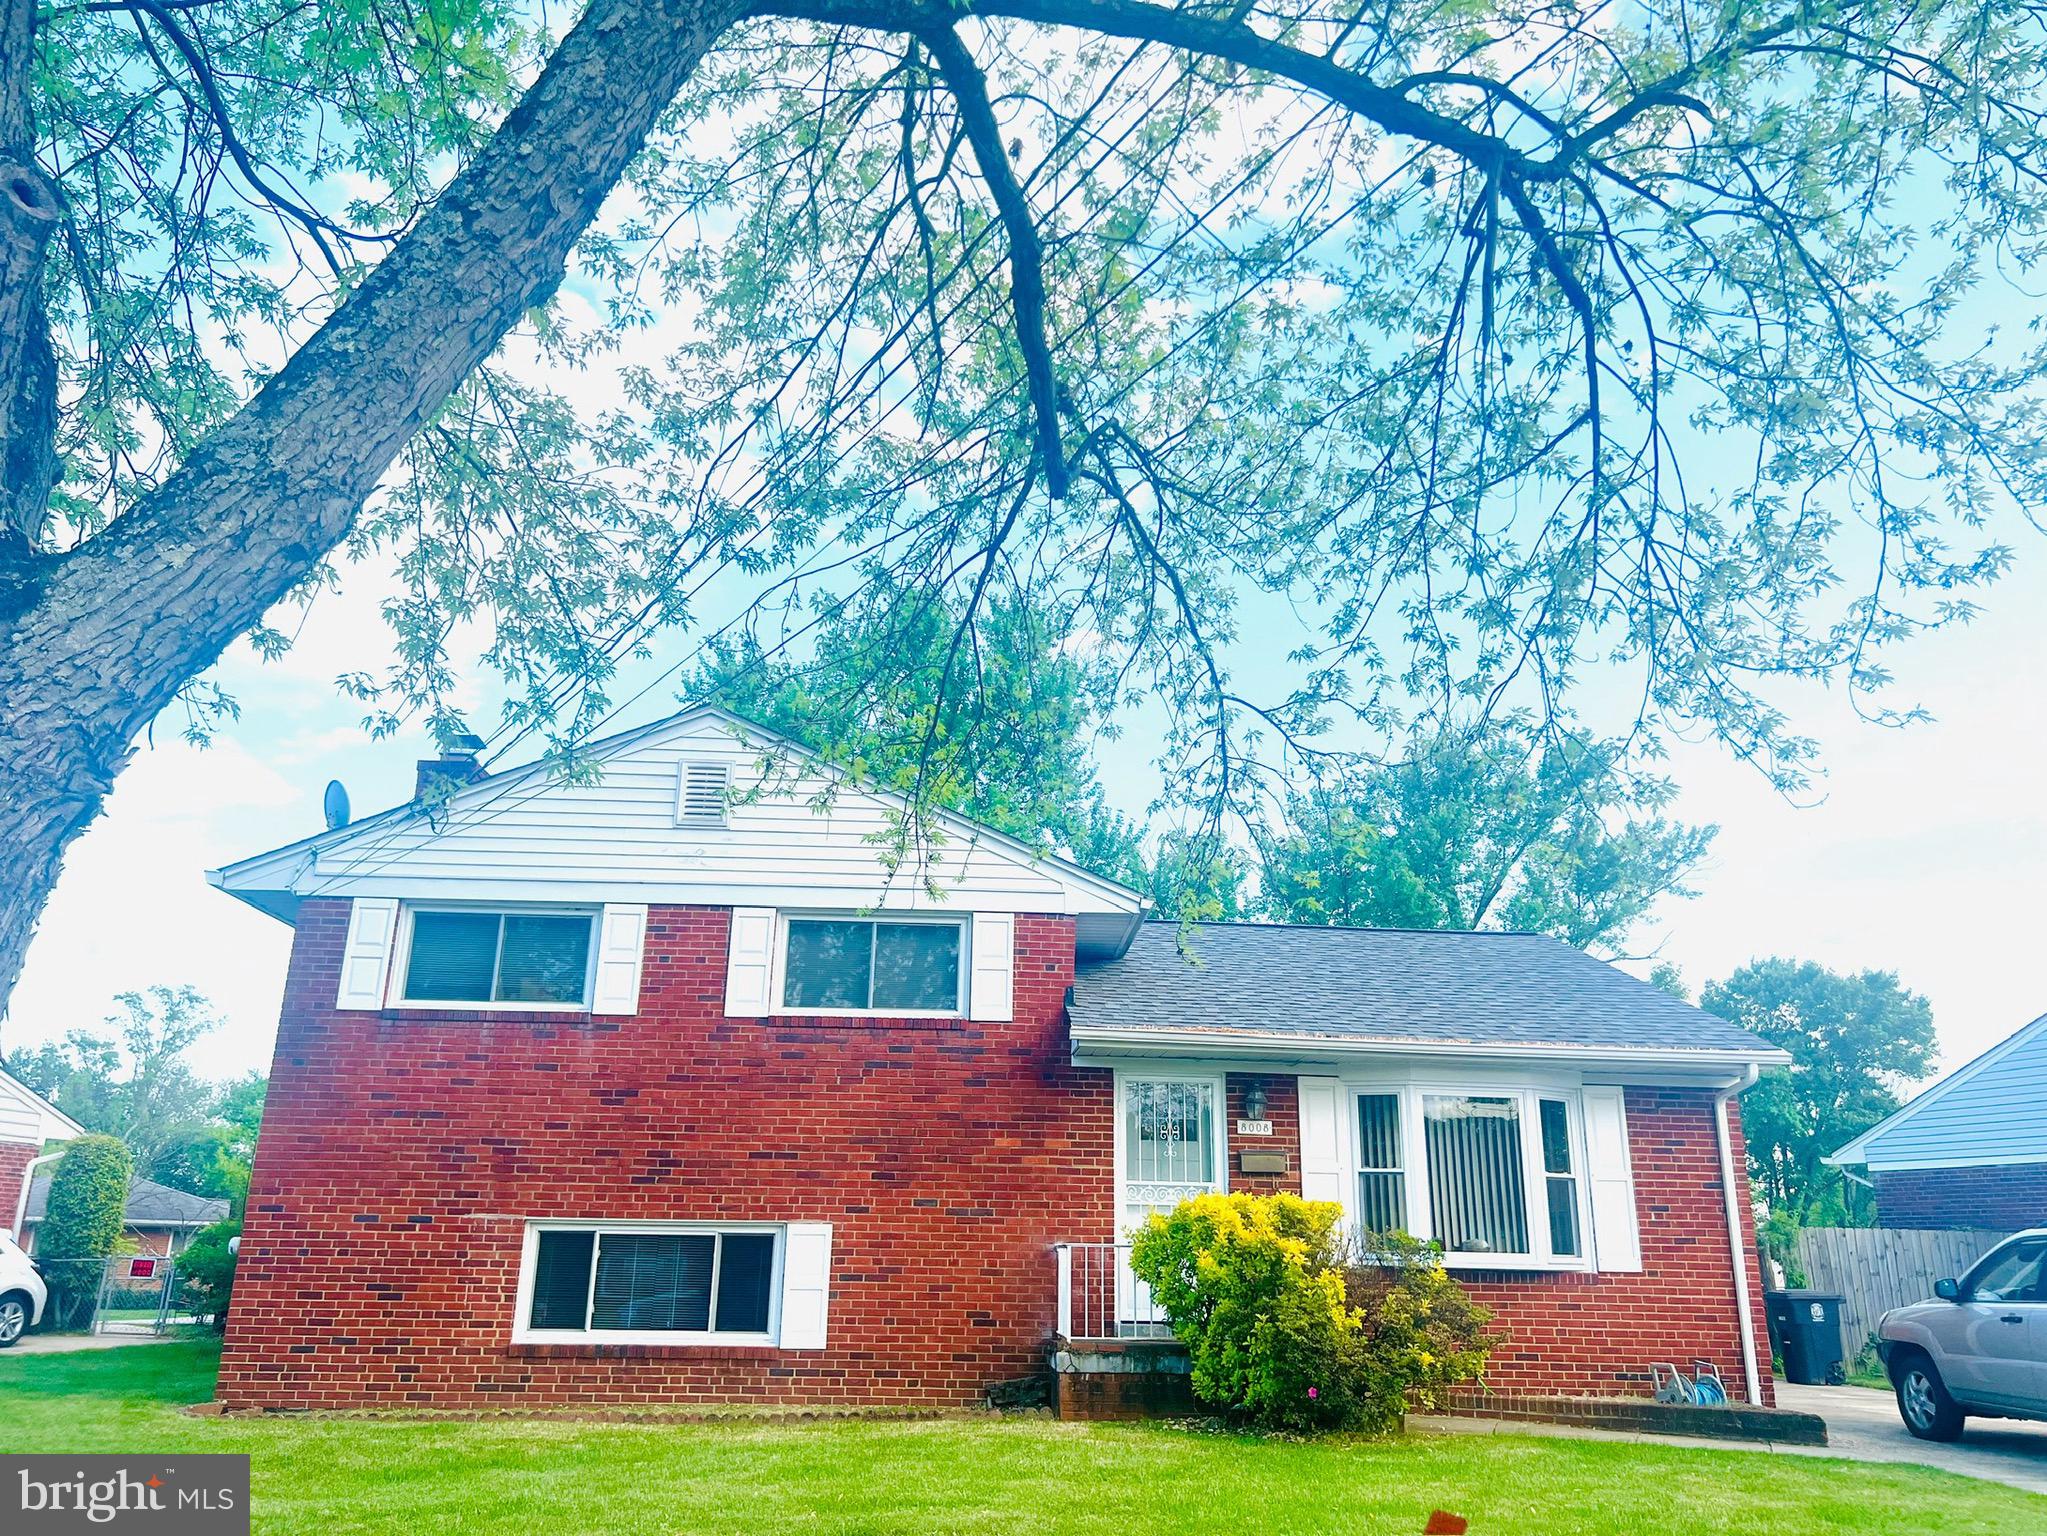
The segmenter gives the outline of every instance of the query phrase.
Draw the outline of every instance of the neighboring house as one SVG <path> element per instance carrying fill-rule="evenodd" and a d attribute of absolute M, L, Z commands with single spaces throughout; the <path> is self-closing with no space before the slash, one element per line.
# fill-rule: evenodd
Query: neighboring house
<path fill-rule="evenodd" d="M 124 1208 L 123 1235 L 139 1254 L 163 1256 L 181 1252 L 196 1231 L 228 1217 L 231 1203 L 225 1198 L 202 1197 L 137 1176 L 131 1179 Z M 31 1187 L 26 1211 L 23 1247 L 33 1253 L 35 1233 L 45 1214 L 52 1171 L 38 1170 Z"/>
<path fill-rule="evenodd" d="M 597 782 L 560 782 L 538 766 L 474 780 L 471 758 L 421 765 L 465 787 L 213 872 L 214 884 L 297 928 L 217 1393 L 230 1408 L 562 1405 L 582 1402 L 963 1404 L 1046 1368 L 1050 1341 L 1141 1334 L 1146 1301 L 1111 1246 L 1141 1216 L 1208 1189 L 1292 1190 L 1341 1203 L 1353 1220 L 1434 1237 L 1507 1334 L 1487 1377 L 1499 1392 L 1647 1393 L 1652 1362 L 1714 1360 L 1736 1394 L 1771 1395 L 1735 1095 L 1782 1052 L 1556 941 L 1532 936 L 1147 923 L 1136 893 L 957 818 L 890 874 L 879 860 L 901 802 L 845 783 L 786 743 L 717 711 L 698 708 L 593 746 Z"/>
<path fill-rule="evenodd" d="M 12 1076 L 0 1070 L 0 1226 L 19 1238 L 32 1164 L 43 1156 L 46 1143 L 66 1141 L 85 1133 L 80 1125 Z"/>
<path fill-rule="evenodd" d="M 2043 1016 L 1947 1077 L 1824 1160 L 1841 1169 L 1864 1168 L 1875 1191 L 1879 1226 L 1894 1228 L 2019 1230 L 2047 1224 L 2047 1016 Z"/>

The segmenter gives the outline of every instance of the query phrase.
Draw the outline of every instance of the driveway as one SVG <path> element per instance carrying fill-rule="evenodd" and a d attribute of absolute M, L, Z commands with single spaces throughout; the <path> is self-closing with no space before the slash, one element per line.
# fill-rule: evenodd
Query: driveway
<path fill-rule="evenodd" d="M 1962 1440 L 1950 1443 L 1920 1441 L 1905 1430 L 1892 1395 L 1868 1388 L 1799 1386 L 1779 1381 L 1776 1400 L 1780 1407 L 1819 1414 L 1827 1423 L 1830 1444 L 1823 1453 L 1861 1460 L 1923 1464 L 2047 1494 L 2047 1424 L 1997 1419 L 1969 1419 Z"/>

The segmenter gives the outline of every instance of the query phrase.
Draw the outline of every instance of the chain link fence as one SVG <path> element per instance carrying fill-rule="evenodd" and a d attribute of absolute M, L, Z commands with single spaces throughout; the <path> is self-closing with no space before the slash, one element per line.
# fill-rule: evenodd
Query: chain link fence
<path fill-rule="evenodd" d="M 91 1259 L 35 1260 L 49 1292 L 39 1332 L 156 1335 L 178 1325 L 205 1321 L 195 1310 L 196 1300 L 183 1296 L 174 1257 L 130 1254 Z"/>

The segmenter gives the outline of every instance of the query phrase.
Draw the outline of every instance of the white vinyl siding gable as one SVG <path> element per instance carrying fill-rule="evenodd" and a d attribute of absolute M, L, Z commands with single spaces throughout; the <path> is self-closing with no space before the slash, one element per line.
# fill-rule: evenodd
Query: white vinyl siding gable
<path fill-rule="evenodd" d="M 48 1139 L 67 1140 L 80 1133 L 77 1125 L 58 1113 L 38 1095 L 5 1073 L 0 1071 L 0 1143 L 10 1142 L 30 1144 L 40 1150 L 41 1144 Z M 0 1208 L 0 1228 L 14 1220 L 12 1203 Z M 11 1203 L 12 1191 L 5 1196 Z"/>
<path fill-rule="evenodd" d="M 763 777 L 763 746 L 735 739 L 732 726 L 714 714 L 687 714 L 621 741 L 599 756 L 596 782 L 551 782 L 543 773 L 513 774 L 463 790 L 447 804 L 443 827 L 418 818 L 365 825 L 316 848 L 289 885 L 300 896 L 442 897 L 470 901 L 633 901 L 854 911 L 1136 913 L 1136 895 L 946 818 L 939 840 L 886 869 L 882 855 L 901 812 L 889 798 L 849 786 L 819 767 L 785 756 Z M 694 815 L 709 799 L 691 790 L 692 778 L 716 771 L 727 776 L 730 803 L 718 825 Z M 267 875 L 250 862 L 223 875 L 229 890 L 260 883 Z"/>

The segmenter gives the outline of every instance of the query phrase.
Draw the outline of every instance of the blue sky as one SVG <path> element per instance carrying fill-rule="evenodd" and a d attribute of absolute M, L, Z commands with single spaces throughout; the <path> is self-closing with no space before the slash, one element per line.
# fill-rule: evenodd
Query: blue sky
<path fill-rule="evenodd" d="M 1840 692 L 1811 688 L 1782 696 L 1798 727 L 1822 741 L 1825 779 L 1795 804 L 1713 745 L 1679 747 L 1669 767 L 1681 787 L 1678 815 L 1724 828 L 1692 900 L 1667 902 L 1637 943 L 1678 964 L 1693 987 L 1755 957 L 1781 953 L 1846 969 L 1889 968 L 1933 1000 L 1945 1067 L 1965 1060 L 2047 1009 L 2047 984 L 2036 963 L 2047 914 L 2047 799 L 2040 791 L 2047 747 L 2041 683 L 2047 672 L 2047 539 L 2020 533 L 2017 570 L 1987 594 L 1985 614 L 1971 627 L 1920 639 L 1895 654 L 1899 703 L 1924 703 L 1934 722 L 1898 731 L 1861 722 Z M 222 683 L 241 700 L 244 716 L 204 752 L 180 743 L 169 718 L 120 779 L 105 815 L 74 847 L 12 1003 L 4 1037 L 9 1050 L 99 1023 L 117 992 L 158 982 L 193 984 L 217 1002 L 228 1022 L 197 1051 L 197 1065 L 213 1076 L 268 1069 L 290 935 L 288 928 L 208 888 L 202 870 L 318 830 L 322 789 L 333 776 L 345 781 L 360 815 L 408 797 L 415 758 L 430 753 L 423 733 L 372 743 L 332 683 L 340 671 L 374 664 L 383 645 L 373 573 L 358 570 L 311 614 L 298 646 L 283 662 L 260 663 L 239 646 L 222 665 Z M 1137 811 L 1156 793 L 1143 740 L 1123 742 L 1104 766 L 1114 797 Z M 659 694 L 634 716 L 663 712 Z"/>

